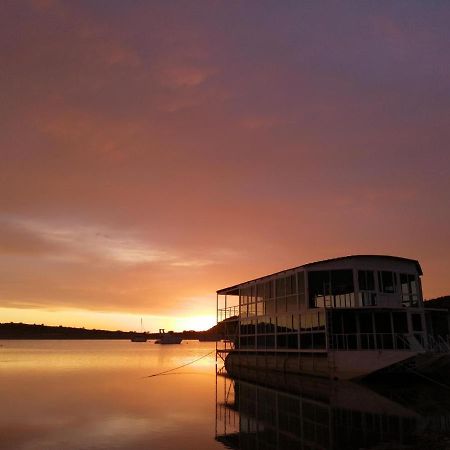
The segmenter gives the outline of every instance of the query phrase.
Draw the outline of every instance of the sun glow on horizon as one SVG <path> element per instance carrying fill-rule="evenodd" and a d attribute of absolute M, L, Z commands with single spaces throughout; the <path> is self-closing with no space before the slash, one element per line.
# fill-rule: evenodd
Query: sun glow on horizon
<path fill-rule="evenodd" d="M 6 323 L 11 322 L 33 324 L 42 324 L 50 326 L 59 326 L 59 325 L 79 328 L 130 331 L 141 331 L 140 324 L 142 319 L 143 327 L 142 331 L 153 332 L 157 332 L 161 327 L 167 330 L 180 331 L 188 330 L 203 331 L 209 329 L 216 323 L 216 318 L 212 315 L 204 315 L 180 317 L 157 315 L 142 315 L 124 312 L 104 312 L 73 309 L 55 310 L 27 308 L 0 308 L 0 323 Z"/>

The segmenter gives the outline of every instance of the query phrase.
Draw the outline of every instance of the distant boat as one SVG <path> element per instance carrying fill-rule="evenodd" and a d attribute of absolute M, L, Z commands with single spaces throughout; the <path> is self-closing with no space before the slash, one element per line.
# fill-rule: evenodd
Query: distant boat
<path fill-rule="evenodd" d="M 141 329 L 140 333 L 133 334 L 131 338 L 131 342 L 147 342 L 147 337 L 143 330 L 142 317 L 141 319 Z"/>
<path fill-rule="evenodd" d="M 182 342 L 182 338 L 174 334 L 172 330 L 167 333 L 166 334 L 164 329 L 160 329 L 159 332 L 159 339 L 155 340 L 155 344 L 179 344 Z"/>

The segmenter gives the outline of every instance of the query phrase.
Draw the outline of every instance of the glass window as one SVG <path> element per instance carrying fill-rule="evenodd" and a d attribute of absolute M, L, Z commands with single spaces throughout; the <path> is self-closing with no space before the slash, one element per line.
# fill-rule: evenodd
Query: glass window
<path fill-rule="evenodd" d="M 301 272 L 297 273 L 297 283 L 298 287 L 297 287 L 299 295 L 300 294 L 305 294 L 305 274 L 304 272 Z"/>
<path fill-rule="evenodd" d="M 276 299 L 277 310 L 277 314 L 281 314 L 287 311 L 286 304 L 286 297 L 281 297 Z"/>
<path fill-rule="evenodd" d="M 264 284 L 262 283 L 258 283 L 256 287 L 256 294 L 257 300 L 258 302 L 263 301 L 264 297 Z"/>
<path fill-rule="evenodd" d="M 266 336 L 264 335 L 258 335 L 257 338 L 257 348 L 260 349 L 265 349 L 266 347 Z"/>
<path fill-rule="evenodd" d="M 359 314 L 359 321 L 360 333 L 364 334 L 367 333 L 373 333 L 372 313 L 368 312 L 363 312 Z"/>
<path fill-rule="evenodd" d="M 275 299 L 271 299 L 271 300 L 266 301 L 265 306 L 266 304 L 266 314 L 269 315 L 275 315 L 276 313 L 276 301 Z"/>
<path fill-rule="evenodd" d="M 291 349 L 297 349 L 298 347 L 298 335 L 293 333 L 287 335 L 288 344 L 288 348 Z"/>
<path fill-rule="evenodd" d="M 297 290 L 296 285 L 296 277 L 294 273 L 293 275 L 289 275 L 286 279 L 286 295 L 290 296 L 288 295 L 296 294 Z"/>
<path fill-rule="evenodd" d="M 400 286 L 402 297 L 402 302 L 404 306 L 418 306 L 418 287 L 415 275 L 411 274 L 400 274 Z"/>
<path fill-rule="evenodd" d="M 305 333 L 300 335 L 300 347 L 304 349 L 312 349 L 313 346 L 312 335 L 311 333 Z"/>
<path fill-rule="evenodd" d="M 313 348 L 318 349 L 325 349 L 326 347 L 326 338 L 325 333 L 313 333 Z"/>
<path fill-rule="evenodd" d="M 248 305 L 246 304 L 241 304 L 240 307 L 240 316 L 243 317 L 247 317 L 247 309 Z"/>
<path fill-rule="evenodd" d="M 329 271 L 309 271 L 308 274 L 309 300 L 309 307 L 312 308 L 316 307 L 318 300 L 320 303 L 320 299 L 329 294 L 330 286 L 330 275 Z"/>
<path fill-rule="evenodd" d="M 291 295 L 286 298 L 286 306 L 287 312 L 293 312 L 297 311 L 297 296 L 295 295 Z"/>
<path fill-rule="evenodd" d="M 358 271 L 358 280 L 359 288 L 360 290 L 369 291 L 374 291 L 375 289 L 374 276 L 374 272 L 372 271 L 365 270 L 362 270 Z"/>
<path fill-rule="evenodd" d="M 379 273 L 378 271 L 379 283 L 381 292 L 386 293 L 395 293 L 396 291 L 396 274 L 390 271 L 380 271 Z"/>
<path fill-rule="evenodd" d="M 282 335 L 277 335 L 277 348 L 287 348 L 288 341 L 287 336 L 286 334 L 280 334 Z"/>
<path fill-rule="evenodd" d="M 422 331 L 422 322 L 421 315 L 419 314 L 412 314 L 412 322 L 413 330 L 416 331 Z"/>
<path fill-rule="evenodd" d="M 275 336 L 273 335 L 267 335 L 266 338 L 266 348 L 275 348 Z"/>
<path fill-rule="evenodd" d="M 281 278 L 276 279 L 276 297 L 284 297 L 286 294 L 286 287 L 285 278 L 283 277 L 279 277 Z"/>
<path fill-rule="evenodd" d="M 310 307 L 355 307 L 355 302 L 353 276 L 353 271 L 350 269 L 341 269 L 343 270 L 321 271 L 313 271 L 308 273 L 309 293 L 309 303 Z"/>
<path fill-rule="evenodd" d="M 408 326 L 406 313 L 402 312 L 394 312 L 392 313 L 393 321 L 394 333 L 408 333 Z"/>
<path fill-rule="evenodd" d="M 266 326 L 265 320 L 263 319 L 258 319 L 257 324 L 257 333 L 260 334 L 265 334 Z"/>
<path fill-rule="evenodd" d="M 273 298 L 272 285 L 272 281 L 266 281 L 268 282 L 264 283 L 264 298 L 267 299 Z"/>
<path fill-rule="evenodd" d="M 353 274 L 353 270 L 331 270 L 331 294 L 336 295 L 349 294 L 354 292 Z"/>
<path fill-rule="evenodd" d="M 311 325 L 308 314 L 303 314 L 300 316 L 301 326 L 301 331 L 310 331 L 311 327 Z"/>
<path fill-rule="evenodd" d="M 391 333 L 391 323 L 390 314 L 387 312 L 376 312 L 374 316 L 375 318 L 375 323 L 376 333 Z"/>

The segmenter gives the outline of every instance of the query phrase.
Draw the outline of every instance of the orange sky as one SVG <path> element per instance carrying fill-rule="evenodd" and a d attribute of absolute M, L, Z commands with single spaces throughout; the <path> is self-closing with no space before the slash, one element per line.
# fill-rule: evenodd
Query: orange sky
<path fill-rule="evenodd" d="M 450 293 L 449 179 L 450 115 L 450 4 L 407 1 L 343 4 L 336 2 L 153 2 L 35 0 L 0 4 L 0 185 L 0 322 L 16 321 L 137 330 L 141 316 L 146 328 L 207 328 L 215 319 L 215 290 L 253 277 L 319 259 L 358 253 L 392 254 L 421 260 L 426 298 Z"/>

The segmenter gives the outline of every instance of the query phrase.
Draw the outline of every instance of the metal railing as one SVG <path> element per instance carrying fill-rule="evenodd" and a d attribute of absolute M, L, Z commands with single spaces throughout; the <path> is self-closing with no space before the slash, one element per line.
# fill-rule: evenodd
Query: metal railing
<path fill-rule="evenodd" d="M 448 335 L 444 336 L 438 335 L 437 336 L 429 335 L 428 338 L 428 350 L 440 353 L 449 353 L 450 351 L 450 336 Z"/>
<path fill-rule="evenodd" d="M 236 306 L 229 306 L 225 308 L 222 308 L 218 309 L 218 320 L 219 322 L 232 317 L 236 317 L 239 316 L 239 305 L 234 305 Z"/>
<path fill-rule="evenodd" d="M 338 350 L 411 350 L 411 344 L 408 338 L 405 334 L 397 333 L 354 333 L 352 334 L 332 334 L 330 337 L 329 349 Z M 422 345 L 424 344 L 418 338 L 419 343 Z"/>

